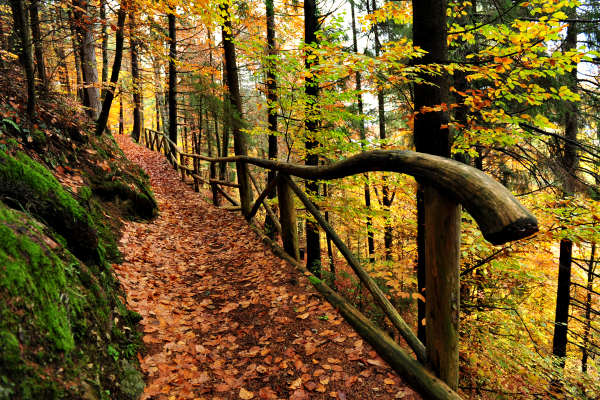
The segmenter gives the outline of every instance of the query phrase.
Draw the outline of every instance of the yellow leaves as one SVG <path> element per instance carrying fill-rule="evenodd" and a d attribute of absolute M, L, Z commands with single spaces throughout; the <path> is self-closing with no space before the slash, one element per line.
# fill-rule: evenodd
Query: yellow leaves
<path fill-rule="evenodd" d="M 296 318 L 304 320 L 305 319 L 309 317 L 311 313 L 309 312 L 305 312 L 307 313 L 300 314 L 296 316 Z"/>
<path fill-rule="evenodd" d="M 289 386 L 290 389 L 299 389 L 302 385 L 302 377 L 300 377 L 298 378 L 292 382 Z"/>
<path fill-rule="evenodd" d="M 246 388 L 240 388 L 239 394 L 239 398 L 243 400 L 249 400 L 254 398 L 254 393 L 245 389 Z"/>

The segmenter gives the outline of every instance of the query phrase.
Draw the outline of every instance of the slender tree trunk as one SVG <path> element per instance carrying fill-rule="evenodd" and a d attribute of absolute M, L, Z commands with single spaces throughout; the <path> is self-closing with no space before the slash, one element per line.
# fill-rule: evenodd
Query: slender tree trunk
<path fill-rule="evenodd" d="M 216 153 L 221 157 L 226 157 L 228 152 L 229 140 L 229 136 L 227 120 L 227 116 L 225 115 L 227 112 L 226 102 L 223 102 L 222 106 L 223 114 L 222 123 L 223 139 L 221 144 L 219 133 L 219 123 L 218 112 L 216 108 L 212 107 L 212 111 L 216 149 Z M 212 51 L 214 44 L 211 30 L 207 26 L 207 34 L 209 41 L 209 65 L 213 67 L 213 51 Z M 224 181 L 226 180 L 227 168 L 227 163 L 221 162 L 219 165 L 219 180 Z M 211 94 L 215 96 L 214 90 L 215 84 L 214 74 L 211 74 L 211 82 L 212 86 L 211 90 Z M 216 206 L 220 206 L 220 197 L 217 195 L 213 195 L 213 201 Z M 226 80 L 226 71 L 223 65 L 222 72 L 222 79 L 224 83 Z M 212 188 L 216 191 L 216 188 Z"/>
<path fill-rule="evenodd" d="M 563 238 L 560 243 L 559 266 L 555 322 L 553 341 L 553 355 L 559 358 L 559 367 L 564 368 L 567 349 L 567 342 L 570 295 L 572 252 L 573 243 L 569 238 Z M 577 129 L 579 109 L 576 103 L 567 101 L 565 105 L 565 140 L 562 147 L 561 162 L 563 170 L 562 175 L 562 187 L 563 197 L 572 196 L 575 192 L 577 179 L 576 172 L 578 165 L 577 147 L 573 145 L 577 140 L 578 127 Z M 564 47 L 565 52 L 575 49 L 577 45 L 577 23 L 571 22 L 568 26 Z M 577 67 L 566 77 L 569 79 L 568 86 L 571 91 L 577 92 Z M 576 18 L 576 8 L 571 8 L 568 13 L 570 18 Z M 559 382 L 552 382 L 553 387 L 558 388 Z"/>
<path fill-rule="evenodd" d="M 63 86 L 66 93 L 71 93 L 71 87 L 69 75 L 69 71 L 65 60 L 66 58 L 63 47 L 59 45 L 54 47 L 55 52 L 58 59 L 58 63 L 60 68 L 59 75 L 59 79 L 62 86 Z"/>
<path fill-rule="evenodd" d="M 233 34 L 230 11 L 229 7 L 227 3 L 221 3 L 220 7 L 224 20 L 222 27 L 222 32 L 224 52 L 224 57 L 227 81 L 228 93 L 228 101 L 231 105 L 231 112 L 232 130 L 234 142 L 234 150 L 236 155 L 247 155 L 247 138 L 245 133 L 241 129 L 243 113 L 239 86 L 235 47 L 233 41 Z M 242 214 L 247 218 L 252 206 L 252 191 L 249 180 L 247 164 L 242 162 L 236 162 L 237 178 L 239 187 L 240 203 L 242 210 Z"/>
<path fill-rule="evenodd" d="M 133 102 L 134 106 L 133 111 L 133 126 L 131 134 L 132 137 L 137 143 L 141 136 L 142 127 L 141 120 L 141 84 L 139 66 L 138 42 L 136 30 L 135 12 L 130 10 L 129 15 L 130 52 L 131 58 L 131 68 L 133 88 Z"/>
<path fill-rule="evenodd" d="M 81 60 L 81 54 L 80 47 L 77 42 L 77 32 L 76 32 L 74 19 L 75 17 L 73 12 L 71 10 L 69 20 L 70 24 L 71 36 L 71 40 L 73 49 L 74 61 L 76 76 L 76 89 L 77 95 L 81 102 L 84 103 L 84 93 L 82 77 L 81 66 L 80 62 Z"/>
<path fill-rule="evenodd" d="M 423 220 L 421 230 L 425 227 L 420 245 L 424 247 L 424 251 L 419 251 L 419 256 L 424 256 L 425 260 L 418 260 L 425 269 L 427 287 L 426 316 L 426 335 L 428 366 L 452 388 L 456 389 L 458 385 L 458 335 L 459 303 L 460 207 L 455 202 L 429 185 L 423 185 L 423 207 L 417 210 Z M 449 132 L 447 126 L 447 117 L 444 112 L 421 112 L 424 106 L 436 106 L 447 100 L 447 76 L 429 76 L 422 73 L 422 78 L 433 84 L 414 84 L 414 105 L 416 113 L 414 124 L 414 138 L 417 151 L 448 157 L 450 149 Z M 413 0 L 413 44 L 428 52 L 418 62 L 423 64 L 434 63 L 445 63 L 447 59 L 447 2 L 443 0 Z"/>
<path fill-rule="evenodd" d="M 24 68 L 27 85 L 28 98 L 27 101 L 27 112 L 30 117 L 35 113 L 35 107 L 36 103 L 35 94 L 35 82 L 34 69 L 31 39 L 27 17 L 23 0 L 11 0 L 10 3 L 12 10 L 15 29 L 19 40 L 19 50 L 20 60 Z"/>
<path fill-rule="evenodd" d="M 105 95 L 105 85 L 108 80 L 108 65 L 109 61 L 108 54 L 108 42 L 107 27 L 108 23 L 106 15 L 106 0 L 100 0 L 100 9 L 101 31 L 102 40 L 101 44 L 102 62 L 102 67 L 101 80 L 103 89 L 101 98 L 104 99 Z"/>
<path fill-rule="evenodd" d="M 318 140 L 315 137 L 319 127 L 319 113 L 318 109 L 319 83 L 310 75 L 305 78 L 305 93 L 307 100 L 305 122 L 306 137 L 305 146 L 307 152 L 305 162 L 306 165 L 318 165 L 318 155 L 314 153 L 319 144 Z M 317 57 L 310 57 L 313 52 L 313 48 L 318 45 L 318 40 L 315 33 L 319 30 L 318 12 L 316 0 L 304 0 L 305 50 L 305 68 L 308 70 L 312 69 L 317 63 Z M 315 276 L 320 277 L 321 265 L 321 249 L 319 228 L 317 224 L 307 218 L 305 227 L 306 235 L 306 265 L 308 270 L 312 272 Z M 319 186 L 317 182 L 307 180 L 306 189 L 309 195 L 319 195 Z"/>
<path fill-rule="evenodd" d="M 555 321 L 555 326 L 553 340 L 553 354 L 559 358 L 559 364 L 561 368 L 565 365 L 568 325 L 568 315 L 571 296 L 570 295 L 572 256 L 572 241 L 564 238 L 560 243 L 559 269 Z"/>
<path fill-rule="evenodd" d="M 586 295 L 585 312 L 585 322 L 583 338 L 582 362 L 582 372 L 587 372 L 588 365 L 588 349 L 591 326 L 592 295 L 593 287 L 593 282 L 595 267 L 595 256 L 596 244 L 592 243 L 590 259 L 588 266 L 587 284 L 586 287 L 587 291 Z"/>
<path fill-rule="evenodd" d="M 355 76 L 357 96 L 357 103 L 358 113 L 361 118 L 359 124 L 359 131 L 361 143 L 361 149 L 364 150 L 366 145 L 366 134 L 365 123 L 363 118 L 364 112 L 363 108 L 362 85 L 361 75 L 359 71 L 356 71 Z M 372 218 L 369 214 L 366 219 L 368 255 L 371 262 L 374 262 L 374 234 L 372 226 Z M 352 28 L 353 50 L 358 55 L 357 33 L 354 0 L 350 0 L 351 10 Z M 365 174 L 367 181 L 364 186 L 364 193 L 365 205 L 368 212 L 370 212 L 371 206 L 370 190 L 369 183 L 368 174 Z"/>
<path fill-rule="evenodd" d="M 119 95 L 120 100 L 119 115 L 119 135 L 123 135 L 124 133 L 124 113 L 123 100 L 124 94 L 123 96 L 123 91 L 121 88 Z"/>
<path fill-rule="evenodd" d="M 331 239 L 328 234 L 326 236 L 327 252 L 329 260 L 331 277 L 330 280 L 331 287 L 336 291 L 336 275 L 335 262 L 332 244 Z M 328 184 L 324 182 L 323 187 L 323 195 L 327 200 L 329 195 Z M 325 211 L 324 215 L 325 219 L 328 223 L 330 222 L 329 217 L 329 212 Z M 359 258 L 360 260 L 360 253 Z"/>
<path fill-rule="evenodd" d="M 116 44 L 115 55 L 112 68 L 109 86 L 107 90 L 106 95 L 102 104 L 102 108 L 96 123 L 96 135 L 100 135 L 105 131 L 113 99 L 114 99 L 114 93 L 118 82 L 122 59 L 123 50 L 124 32 L 123 34 L 125 20 L 126 16 L 126 12 L 122 6 L 121 6 L 118 12 L 117 28 L 116 35 Z"/>
<path fill-rule="evenodd" d="M 37 74 L 44 88 L 48 89 L 48 78 L 46 74 L 45 59 L 44 60 L 42 37 L 40 28 L 39 9 L 39 0 L 31 0 L 29 11 L 35 56 Z"/>
<path fill-rule="evenodd" d="M 393 234 L 393 228 L 391 224 L 390 213 L 390 209 L 392 202 L 392 198 L 389 189 L 389 187 L 386 182 L 387 176 L 383 173 L 382 182 L 382 204 L 386 215 L 384 231 L 384 248 L 386 260 L 391 260 L 392 256 Z M 378 87 L 377 93 L 378 115 L 379 136 L 382 141 L 387 138 L 385 108 L 385 99 L 382 87 Z M 375 54 L 377 58 L 380 54 L 381 50 L 381 44 L 379 34 L 379 28 L 377 24 L 373 24 L 373 30 L 375 41 Z M 373 12 L 377 10 L 376 0 L 372 0 L 372 6 Z"/>
<path fill-rule="evenodd" d="M 156 103 L 157 127 L 157 131 L 161 130 L 159 120 L 162 121 L 162 129 L 165 130 L 168 124 L 164 104 L 164 95 L 161 86 L 162 79 L 161 78 L 160 67 L 156 56 L 153 60 L 153 66 L 155 85 L 155 99 Z"/>
<path fill-rule="evenodd" d="M 266 94 L 268 110 L 267 120 L 269 129 L 271 133 L 268 137 L 268 158 L 274 160 L 278 158 L 278 137 L 274 133 L 278 130 L 277 107 L 277 86 L 275 68 L 276 70 L 276 63 L 275 18 L 273 0 L 265 0 L 266 12 L 267 59 L 265 64 L 266 70 Z M 277 232 L 274 221 L 272 221 L 270 215 L 267 213 L 265 221 L 265 229 L 268 235 L 271 239 L 275 238 Z M 276 172 L 269 169 L 268 176 L 268 183 L 275 179 Z M 268 196 L 269 199 L 274 199 L 277 193 L 273 190 Z"/>
<path fill-rule="evenodd" d="M 168 88 L 169 125 L 169 138 L 175 143 L 177 143 L 178 136 L 177 109 L 177 72 L 176 65 L 177 55 L 176 18 L 173 9 L 168 14 L 169 47 L 169 65 Z M 171 153 L 173 158 L 175 157 L 174 150 L 172 148 Z"/>

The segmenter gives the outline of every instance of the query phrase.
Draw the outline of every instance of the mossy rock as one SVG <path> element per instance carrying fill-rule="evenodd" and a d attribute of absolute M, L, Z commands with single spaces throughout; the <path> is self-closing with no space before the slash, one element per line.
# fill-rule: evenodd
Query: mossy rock
<path fill-rule="evenodd" d="M 98 260 L 98 236 L 91 219 L 88 214 L 74 198 L 62 186 L 49 171 L 24 153 L 18 152 L 14 157 L 0 150 L 0 199 L 14 208 L 21 209 L 31 214 L 46 224 L 66 239 L 70 250 L 82 261 Z"/>
<path fill-rule="evenodd" d="M 151 219 L 157 215 L 157 204 L 149 189 L 144 185 L 127 184 L 119 179 L 114 181 L 104 181 L 96 183 L 92 185 L 92 191 L 101 198 L 106 201 L 121 200 L 126 212 L 131 216 L 146 219 Z"/>
<path fill-rule="evenodd" d="M 135 329 L 136 315 L 128 311 L 119 299 L 119 288 L 108 266 L 100 267 L 82 265 L 70 252 L 44 233 L 44 226 L 24 213 L 9 208 L 0 201 L 0 399 L 78 399 L 85 395 L 85 382 L 94 382 L 93 391 L 98 393 L 98 398 L 108 390 L 113 398 L 137 399 L 143 387 L 141 375 L 135 368 L 135 356 L 138 350 L 139 335 Z M 116 326 L 115 316 L 125 315 Z M 118 336 L 111 334 L 112 329 L 123 333 Z M 89 365 L 102 366 L 100 370 L 94 367 L 90 370 Z M 115 359 L 109 348 L 120 357 Z"/>

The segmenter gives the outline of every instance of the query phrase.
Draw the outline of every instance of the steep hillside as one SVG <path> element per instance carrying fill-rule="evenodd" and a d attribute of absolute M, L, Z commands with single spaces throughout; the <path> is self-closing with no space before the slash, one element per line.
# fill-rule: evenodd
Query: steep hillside
<path fill-rule="evenodd" d="M 149 219 L 157 214 L 156 203 L 149 189 L 145 174 L 126 159 L 110 135 L 95 138 L 90 122 L 75 100 L 55 93 L 41 94 L 35 118 L 25 118 L 22 82 L 14 68 L 0 71 L 0 399 L 51 399 L 58 398 L 89 399 L 136 399 L 144 386 L 137 359 L 140 342 L 136 326 L 141 316 L 126 309 L 123 294 L 114 276 L 111 264 L 120 261 L 116 243 L 122 218 Z"/>

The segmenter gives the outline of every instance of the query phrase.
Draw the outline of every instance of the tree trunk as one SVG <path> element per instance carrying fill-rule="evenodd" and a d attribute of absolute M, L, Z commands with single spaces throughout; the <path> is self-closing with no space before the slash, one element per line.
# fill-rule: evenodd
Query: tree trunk
<path fill-rule="evenodd" d="M 424 251 L 419 251 L 419 256 L 424 256 L 425 260 L 419 260 L 420 265 L 425 267 L 426 285 L 426 335 L 428 364 L 433 371 L 452 388 L 456 389 L 458 385 L 458 343 L 459 289 L 460 209 L 456 203 L 429 185 L 423 187 L 423 206 L 418 211 L 423 219 L 421 229 L 426 228 L 422 233 L 420 245 L 424 245 Z M 447 126 L 447 117 L 444 112 L 421 112 L 424 106 L 436 106 L 447 100 L 447 89 L 446 76 L 429 76 L 422 73 L 422 78 L 431 84 L 414 84 L 414 106 L 416 113 L 414 124 L 414 138 L 417 151 L 448 157 L 450 149 L 449 134 Z M 413 0 L 413 44 L 428 52 L 418 62 L 423 64 L 434 63 L 445 63 L 447 59 L 447 4 L 446 0 Z"/>
<path fill-rule="evenodd" d="M 35 96 L 35 82 L 32 46 L 27 17 L 23 0 L 11 0 L 10 3 L 12 10 L 15 29 L 19 40 L 19 50 L 20 60 L 24 68 L 27 85 L 27 91 L 28 95 L 27 104 L 27 112 L 30 117 L 34 116 L 36 103 Z"/>
<path fill-rule="evenodd" d="M 418 293 L 425 297 L 426 282 L 425 259 L 425 229 L 424 206 L 424 186 L 419 184 L 418 183 L 416 193 L 417 215 L 417 269 L 416 273 L 417 277 L 417 287 Z M 417 299 L 417 336 L 425 346 L 427 346 L 426 327 L 426 307 L 425 302 Z"/>
<path fill-rule="evenodd" d="M 81 50 L 77 40 L 77 33 L 75 27 L 75 22 L 74 20 L 75 16 L 73 11 L 71 11 L 68 19 L 69 19 L 71 35 L 71 40 L 73 49 L 74 61 L 76 76 L 76 89 L 77 95 L 81 102 L 84 103 L 84 92 L 82 79 L 81 64 L 80 65 L 81 59 Z"/>
<path fill-rule="evenodd" d="M 129 13 L 130 54 L 131 56 L 131 69 L 133 89 L 133 126 L 131 134 L 132 137 L 137 143 L 141 136 L 142 127 L 141 124 L 141 84 L 139 67 L 138 42 L 136 28 L 135 12 L 131 11 Z"/>
<path fill-rule="evenodd" d="M 582 361 L 581 359 L 582 367 L 582 372 L 587 372 L 587 366 L 589 354 L 588 353 L 588 348 L 591 325 L 592 298 L 593 282 L 595 267 L 595 256 L 596 244 L 592 243 L 590 259 L 588 266 L 587 284 L 586 287 L 587 291 L 586 295 L 585 312 L 585 321 L 583 342 Z"/>
<path fill-rule="evenodd" d="M 120 100 L 119 115 L 119 126 L 118 131 L 119 129 L 119 135 L 123 135 L 124 133 L 124 118 L 123 95 L 123 91 L 121 88 L 119 95 Z"/>
<path fill-rule="evenodd" d="M 122 59 L 123 50 L 124 32 L 123 34 L 125 20 L 126 16 L 126 12 L 122 6 L 121 6 L 118 12 L 118 18 L 117 23 L 115 56 L 113 62 L 109 86 L 106 93 L 98 119 L 96 123 L 96 135 L 101 135 L 105 130 L 109 115 L 112 102 L 114 98 L 114 93 L 118 82 Z"/>
<path fill-rule="evenodd" d="M 278 129 L 277 108 L 277 86 L 275 69 L 276 65 L 275 18 L 273 0 L 265 0 L 266 12 L 266 27 L 267 49 L 267 57 L 265 65 L 266 71 L 266 95 L 268 111 L 267 121 L 269 131 L 272 132 L 268 137 L 268 158 L 274 160 L 278 158 L 278 138 L 276 133 Z M 264 226 L 268 237 L 272 239 L 276 237 L 277 231 L 275 227 L 275 223 L 267 212 Z M 268 174 L 268 183 L 275 179 L 275 171 L 270 170 Z M 273 199 L 277 196 L 275 191 L 271 191 L 268 196 L 269 199 Z"/>
<path fill-rule="evenodd" d="M 233 34 L 230 11 L 229 7 L 225 2 L 220 5 L 221 12 L 224 17 L 222 28 L 224 55 L 228 92 L 228 100 L 231 105 L 231 112 L 232 130 L 234 142 L 234 150 L 236 155 L 247 155 L 247 135 L 241 129 L 243 115 L 236 60 L 235 47 L 233 41 Z M 252 191 L 249 180 L 247 164 L 242 162 L 236 162 L 237 178 L 239 187 L 240 203 L 242 210 L 242 214 L 246 217 L 248 216 L 252 207 Z"/>
<path fill-rule="evenodd" d="M 171 140 L 176 144 L 178 139 L 177 106 L 177 71 L 176 67 L 177 53 L 176 23 L 175 10 L 170 10 L 168 14 L 169 49 L 168 99 L 169 116 L 168 135 Z M 171 149 L 171 156 L 175 159 L 174 149 Z"/>
<path fill-rule="evenodd" d="M 95 42 L 93 24 L 89 22 L 91 19 L 89 15 L 83 15 L 88 13 L 88 5 L 87 0 L 73 0 L 74 9 L 73 14 L 75 18 L 75 28 L 77 35 L 80 51 L 84 101 L 84 106 L 88 107 L 88 114 L 94 121 L 98 119 L 101 107 L 100 98 L 100 94 L 98 86 L 98 75 L 95 48 Z"/>
<path fill-rule="evenodd" d="M 356 71 L 355 76 L 357 96 L 357 107 L 360 118 L 359 127 L 359 132 L 361 143 L 361 149 L 364 150 L 366 145 L 366 133 L 365 124 L 363 116 L 364 114 L 362 92 L 362 83 L 360 71 Z M 374 262 L 374 234 L 372 226 L 372 218 L 369 214 L 366 219 L 368 255 L 371 262 Z M 350 0 L 351 10 L 352 28 L 353 50 L 358 55 L 357 33 L 354 0 Z M 371 206 L 370 189 L 368 181 L 368 174 L 365 174 L 367 181 L 364 186 L 364 192 L 365 206 L 368 212 L 370 212 Z"/>
<path fill-rule="evenodd" d="M 159 131 L 161 126 L 159 120 L 162 121 L 162 129 L 165 130 L 167 126 L 167 117 L 165 112 L 164 101 L 164 94 L 161 87 L 161 82 L 162 82 L 160 70 L 160 66 L 156 57 L 153 57 L 153 66 L 155 85 L 156 116 L 157 120 L 156 130 Z"/>
<path fill-rule="evenodd" d="M 573 243 L 569 238 L 563 238 L 560 243 L 559 266 L 554 334 L 553 339 L 553 355 L 559 358 L 559 367 L 564 369 L 568 338 L 567 340 L 570 297 L 570 291 L 572 252 Z M 575 193 L 577 181 L 576 173 L 579 162 L 576 145 L 578 129 L 577 127 L 579 110 L 576 103 L 568 101 L 564 103 L 565 111 L 565 139 L 560 156 L 561 168 L 562 191 L 564 197 L 571 196 Z M 575 49 L 577 45 L 577 27 L 575 22 L 569 22 L 563 50 L 565 52 Z M 577 67 L 567 76 L 569 89 L 577 93 Z M 576 8 L 571 8 L 568 13 L 570 18 L 576 18 Z M 559 384 L 553 381 L 555 387 Z"/>
<path fill-rule="evenodd" d="M 318 165 L 318 155 L 314 153 L 319 144 L 315 137 L 319 126 L 319 113 L 318 108 L 319 84 L 311 75 L 305 78 L 305 93 L 307 100 L 305 122 L 305 127 L 307 140 L 305 141 L 306 155 L 305 164 L 314 166 Z M 305 67 L 308 71 L 317 64 L 317 57 L 310 58 L 314 48 L 319 43 L 316 34 L 320 27 L 316 0 L 304 0 L 305 50 L 306 55 L 305 62 Z M 306 265 L 308 270 L 312 272 L 315 276 L 320 277 L 321 263 L 321 254 L 320 233 L 317 225 L 307 218 L 305 227 L 306 235 Z M 319 187 L 317 182 L 310 181 L 306 183 L 306 190 L 309 195 L 319 196 Z"/>
<path fill-rule="evenodd" d="M 106 15 L 106 0 L 100 0 L 100 9 L 101 31 L 102 40 L 101 44 L 102 62 L 102 67 L 101 80 L 103 89 L 101 98 L 104 99 L 106 94 L 104 85 L 108 82 L 108 65 L 109 61 L 108 56 L 108 42 L 107 27 L 108 23 Z"/>
<path fill-rule="evenodd" d="M 553 355 L 559 358 L 559 365 L 562 369 L 565 364 L 567 342 L 568 322 L 569 313 L 571 276 L 572 254 L 572 248 L 573 244 L 571 240 L 567 239 L 563 239 L 560 243 L 559 268 L 556 306 L 555 319 L 555 324 L 553 340 Z"/>
<path fill-rule="evenodd" d="M 31 25 L 31 29 L 35 54 L 36 68 L 38 76 L 44 88 L 48 89 L 48 78 L 46 74 L 45 60 L 44 59 L 42 37 L 40 28 L 39 11 L 39 0 L 31 0 L 29 8 L 29 12 Z"/>
<path fill-rule="evenodd" d="M 386 183 L 387 178 L 384 173 L 382 178 L 383 182 L 382 187 L 382 204 L 385 214 L 384 239 L 385 259 L 389 261 L 392 257 L 393 232 L 393 228 L 391 224 L 390 211 L 392 200 L 388 185 Z M 378 117 L 379 137 L 383 141 L 387 138 L 385 108 L 385 99 L 382 87 L 378 87 L 377 92 Z M 381 45 L 378 24 L 373 24 L 373 30 L 375 42 L 375 53 L 376 57 L 379 57 L 381 50 Z M 373 12 L 377 10 L 377 5 L 376 0 L 372 0 L 371 8 Z"/>

